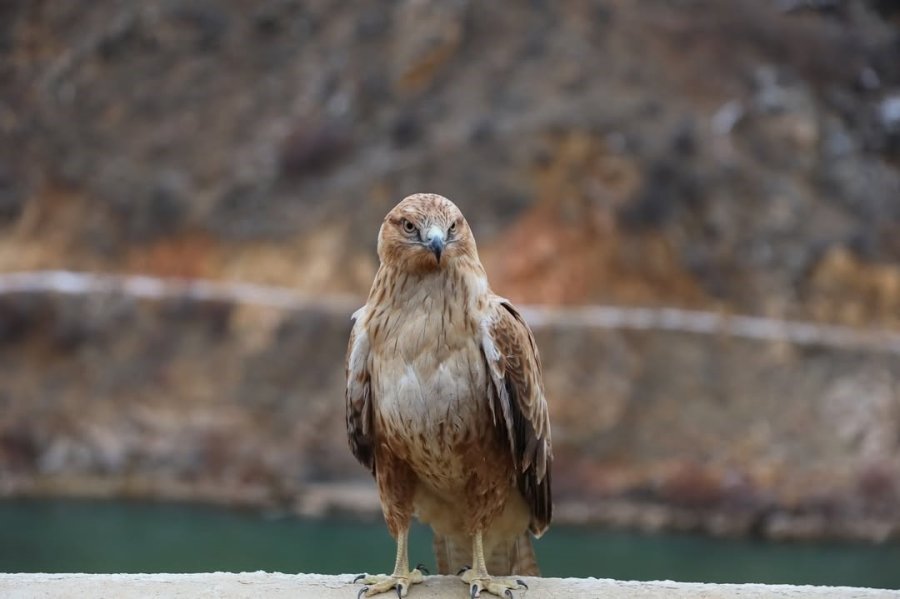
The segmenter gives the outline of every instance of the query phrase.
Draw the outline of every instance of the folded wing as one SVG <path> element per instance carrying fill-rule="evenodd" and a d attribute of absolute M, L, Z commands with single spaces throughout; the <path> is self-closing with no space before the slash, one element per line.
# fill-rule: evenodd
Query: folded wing
<path fill-rule="evenodd" d="M 483 324 L 482 350 L 491 375 L 493 386 L 492 409 L 495 423 L 507 437 L 517 471 L 517 486 L 530 507 L 532 516 L 530 530 L 538 537 L 547 529 L 552 517 L 551 474 L 552 451 L 548 409 L 544 394 L 540 358 L 531 330 L 516 309 L 506 300 L 495 296 L 490 303 L 489 310 Z"/>

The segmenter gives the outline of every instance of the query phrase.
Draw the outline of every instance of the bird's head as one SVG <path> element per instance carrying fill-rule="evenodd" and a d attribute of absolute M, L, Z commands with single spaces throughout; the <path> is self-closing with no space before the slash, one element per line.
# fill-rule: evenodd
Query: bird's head
<path fill-rule="evenodd" d="M 465 219 L 456 205 L 441 195 L 420 193 L 406 197 L 388 213 L 381 227 L 378 240 L 378 254 L 383 265 L 399 268 L 411 273 L 424 273 L 452 267 L 460 257 L 477 258 L 477 250 L 473 236 Z"/>

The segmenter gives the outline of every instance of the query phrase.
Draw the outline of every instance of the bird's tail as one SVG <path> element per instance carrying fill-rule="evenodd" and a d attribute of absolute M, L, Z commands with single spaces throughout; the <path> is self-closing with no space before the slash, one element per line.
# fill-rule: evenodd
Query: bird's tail
<path fill-rule="evenodd" d="M 497 544 L 485 558 L 488 571 L 492 576 L 507 576 L 511 575 L 536 576 L 540 574 L 531 538 L 529 533 L 525 532 L 513 539 Z M 443 536 L 435 533 L 433 545 L 439 574 L 457 574 L 461 569 L 472 566 L 472 552 L 471 541 L 460 537 Z"/>

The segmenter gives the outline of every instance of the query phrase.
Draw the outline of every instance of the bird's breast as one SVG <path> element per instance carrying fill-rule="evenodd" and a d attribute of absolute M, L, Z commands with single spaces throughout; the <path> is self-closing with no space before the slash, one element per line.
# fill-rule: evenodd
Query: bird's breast
<path fill-rule="evenodd" d="M 377 423 L 382 441 L 396 454 L 410 463 L 421 477 L 434 476 L 457 480 L 467 467 L 465 450 L 493 432 L 489 403 L 489 382 L 479 338 L 462 327 L 449 330 L 445 323 L 431 322 L 427 315 L 413 313 L 407 320 L 396 325 L 390 337 L 372 350 L 373 394 Z"/>
<path fill-rule="evenodd" d="M 413 432 L 461 432 L 488 407 L 488 378 L 479 346 L 473 344 L 455 348 L 423 348 L 417 355 L 411 356 L 404 353 L 373 356 L 374 370 L 381 375 L 373 382 L 377 409 L 388 424 Z"/>

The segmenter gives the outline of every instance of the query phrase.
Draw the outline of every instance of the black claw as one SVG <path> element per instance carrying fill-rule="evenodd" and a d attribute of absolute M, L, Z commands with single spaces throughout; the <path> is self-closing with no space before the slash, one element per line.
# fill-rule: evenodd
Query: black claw
<path fill-rule="evenodd" d="M 366 574 L 360 574 L 354 578 L 353 583 L 355 583 L 360 580 L 366 577 Z"/>
<path fill-rule="evenodd" d="M 416 567 L 416 569 L 430 576 L 430 572 L 423 564 L 419 563 Z"/>
<path fill-rule="evenodd" d="M 357 599 L 360 599 L 361 596 L 369 590 L 369 587 L 365 586 L 367 587 L 364 587 L 358 592 Z"/>
<path fill-rule="evenodd" d="M 398 584 L 395 588 L 398 598 L 398 599 L 402 599 L 403 598 L 402 593 L 403 584 Z"/>
<path fill-rule="evenodd" d="M 527 584 L 522 580 L 521 579 L 517 579 L 516 581 L 519 585 L 523 587 L 527 590 L 529 588 Z"/>
<path fill-rule="evenodd" d="M 514 597 L 510 589 L 506 589 L 505 594 L 505 595 L 511 599 L 514 599 Z"/>
<path fill-rule="evenodd" d="M 461 575 L 461 574 L 470 569 L 472 567 L 467 565 L 465 566 L 457 572 L 457 576 Z"/>
<path fill-rule="evenodd" d="M 476 599 L 474 598 L 478 596 L 478 589 L 477 585 L 472 585 L 470 588 L 470 599 Z"/>

